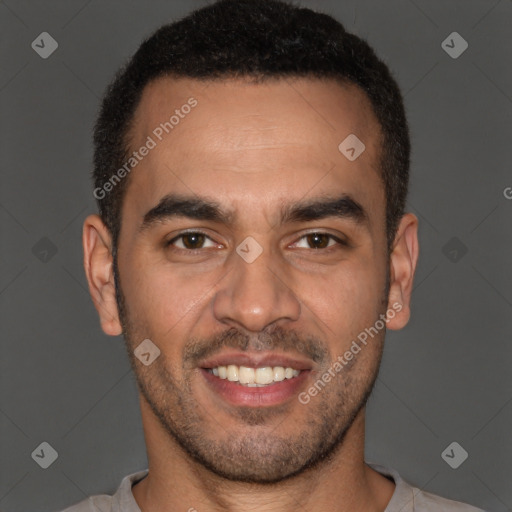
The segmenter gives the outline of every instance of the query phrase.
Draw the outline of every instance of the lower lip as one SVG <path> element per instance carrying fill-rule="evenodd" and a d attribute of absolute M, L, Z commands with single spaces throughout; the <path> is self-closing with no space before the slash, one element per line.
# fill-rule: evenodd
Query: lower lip
<path fill-rule="evenodd" d="M 262 387 L 252 387 L 244 386 L 236 382 L 232 382 L 226 379 L 220 379 L 202 367 L 201 372 L 211 389 L 232 405 L 252 407 L 273 406 L 281 404 L 298 395 L 300 388 L 304 385 L 310 370 L 304 370 L 296 377 L 278 382 Z"/>

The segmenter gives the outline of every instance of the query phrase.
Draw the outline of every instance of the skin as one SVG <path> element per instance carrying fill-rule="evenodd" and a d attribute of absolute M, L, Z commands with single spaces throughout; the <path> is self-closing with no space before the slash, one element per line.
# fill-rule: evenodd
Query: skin
<path fill-rule="evenodd" d="M 364 464 L 365 401 L 376 379 L 386 332 L 383 328 L 325 388 L 305 406 L 295 396 L 276 406 L 231 406 L 208 385 L 192 354 L 204 349 L 218 355 L 232 349 L 252 355 L 287 354 L 307 362 L 311 368 L 299 391 L 305 391 L 349 348 L 352 341 L 396 303 L 402 309 L 387 321 L 387 328 L 400 329 L 408 323 L 413 279 L 418 255 L 417 218 L 409 213 L 402 216 L 391 252 L 387 253 L 385 222 L 385 191 L 378 172 L 381 132 L 366 95 L 355 86 L 313 79 L 277 80 L 255 85 L 239 80 L 203 81 L 163 78 L 148 84 L 137 110 L 131 135 L 133 149 L 140 147 L 155 128 L 193 95 L 199 103 L 131 172 L 123 206 L 117 261 L 122 303 L 116 303 L 110 233 L 96 214 L 85 219 L 83 237 L 85 269 L 92 297 L 106 335 L 124 335 L 137 379 L 150 473 L 132 489 L 140 510 L 216 510 L 295 511 L 299 505 L 305 510 L 384 511 L 394 491 L 394 483 Z M 233 214 L 229 223 L 172 216 L 141 230 L 144 215 L 168 193 L 212 199 Z M 366 213 L 366 223 L 334 216 L 318 220 L 281 223 L 281 207 L 310 199 L 339 197 L 345 193 L 358 202 Z M 352 132 L 365 143 L 366 149 L 353 163 L 340 153 L 337 146 Z M 181 239 L 166 247 L 165 243 L 191 227 L 209 236 L 193 255 Z M 144 367 L 132 352 L 147 337 L 162 351 L 152 364 Z M 249 264 L 236 253 L 237 246 L 249 235 L 261 245 L 262 255 Z M 320 237 L 320 247 L 305 235 L 323 232 L 348 242 L 348 246 Z"/>

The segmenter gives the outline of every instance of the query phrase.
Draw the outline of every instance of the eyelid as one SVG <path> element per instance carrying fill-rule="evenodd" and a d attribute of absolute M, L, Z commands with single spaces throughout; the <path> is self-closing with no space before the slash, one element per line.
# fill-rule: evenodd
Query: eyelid
<path fill-rule="evenodd" d="M 188 234 L 201 234 L 214 243 L 218 245 L 222 245 L 217 242 L 207 233 L 199 228 L 189 228 L 178 233 L 170 239 L 164 242 L 165 247 L 171 246 L 175 242 L 184 236 Z M 179 247 L 176 247 L 177 250 L 181 250 L 189 252 L 199 251 L 204 248 L 194 249 L 183 249 Z"/>
<path fill-rule="evenodd" d="M 335 235 L 330 232 L 319 229 L 313 229 L 303 234 L 291 244 L 289 244 L 293 246 L 306 237 L 313 234 L 324 235 L 335 241 L 338 245 L 346 247 L 350 245 L 348 241 L 341 236 Z M 334 244 L 323 249 L 309 249 L 314 250 L 322 250 L 324 251 L 334 247 Z"/>

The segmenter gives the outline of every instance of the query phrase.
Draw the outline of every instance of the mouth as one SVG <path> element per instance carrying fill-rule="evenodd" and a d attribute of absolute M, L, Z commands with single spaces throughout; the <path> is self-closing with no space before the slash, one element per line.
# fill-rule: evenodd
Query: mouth
<path fill-rule="evenodd" d="M 213 393 L 232 405 L 252 407 L 272 406 L 281 404 L 291 399 L 298 394 L 312 368 L 309 362 L 291 358 L 268 355 L 233 354 L 233 355 L 226 354 L 222 356 L 203 363 L 200 369 L 207 385 Z"/>
<path fill-rule="evenodd" d="M 243 386 L 252 387 L 265 387 L 277 382 L 281 382 L 287 379 L 297 378 L 300 374 L 301 370 L 295 369 L 291 367 L 286 367 L 279 366 L 271 367 L 253 368 L 245 366 L 239 366 L 231 364 L 227 366 L 220 366 L 206 370 L 220 379 L 226 379 L 231 382 L 235 382 Z"/>

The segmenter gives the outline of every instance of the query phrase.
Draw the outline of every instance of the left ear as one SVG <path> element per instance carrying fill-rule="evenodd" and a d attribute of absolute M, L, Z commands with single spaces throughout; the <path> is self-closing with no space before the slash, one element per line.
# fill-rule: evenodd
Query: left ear
<path fill-rule="evenodd" d="M 397 330 L 401 329 L 408 323 L 410 316 L 410 301 L 412 292 L 413 280 L 419 252 L 418 235 L 418 219 L 413 213 L 406 213 L 401 219 L 396 233 L 392 251 L 390 255 L 390 285 L 388 303 L 388 310 L 392 310 L 396 312 L 393 318 L 388 317 L 387 326 L 388 329 Z"/>

